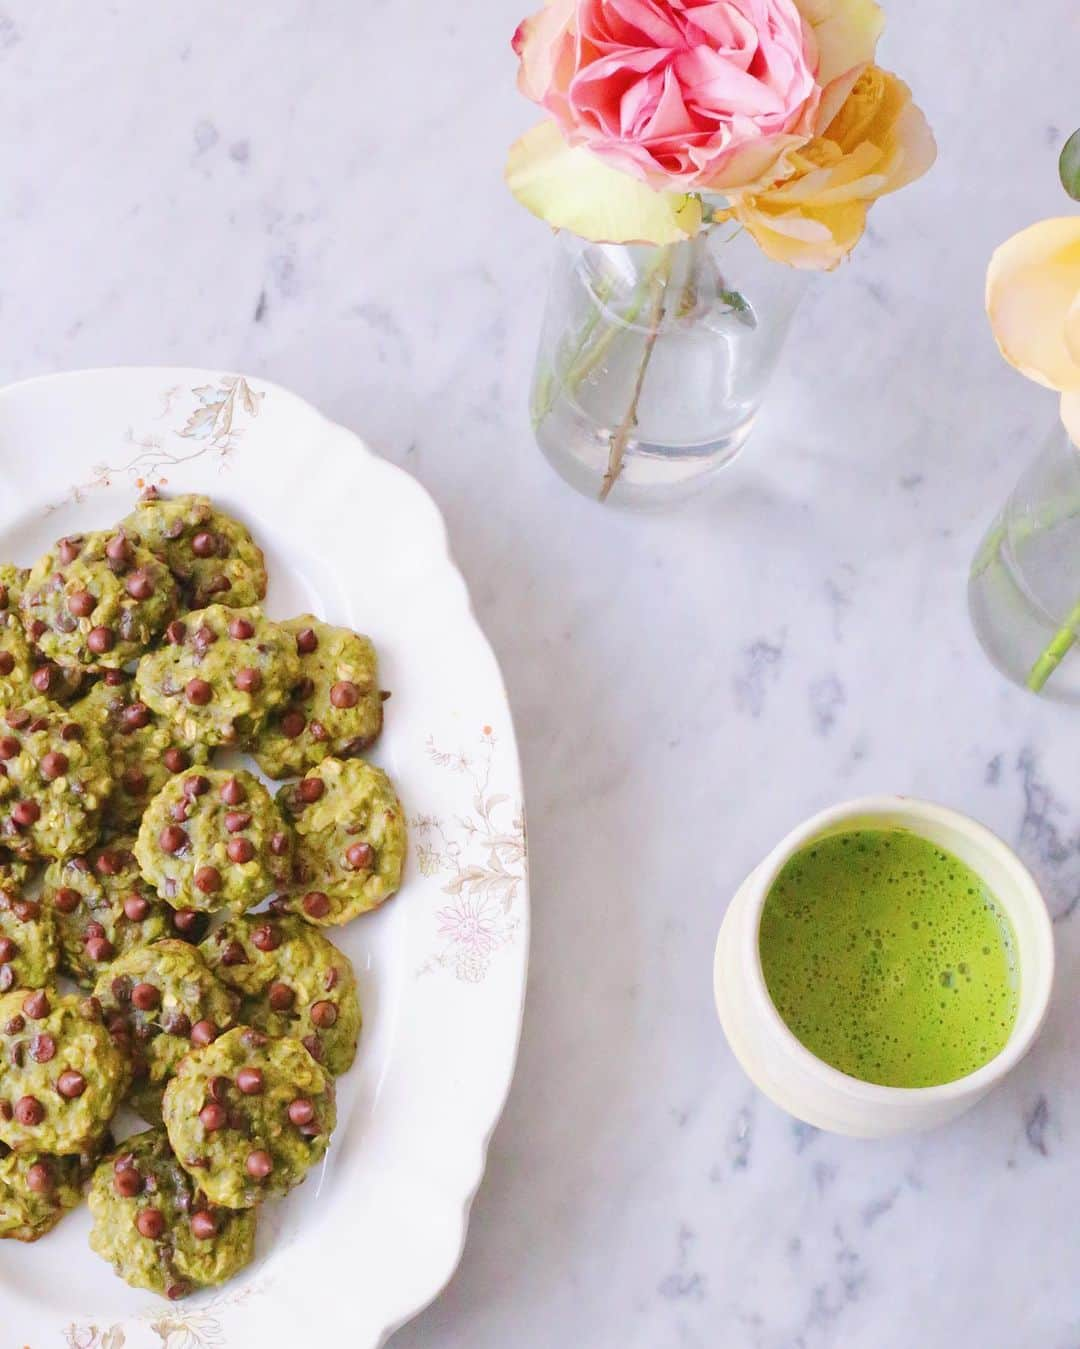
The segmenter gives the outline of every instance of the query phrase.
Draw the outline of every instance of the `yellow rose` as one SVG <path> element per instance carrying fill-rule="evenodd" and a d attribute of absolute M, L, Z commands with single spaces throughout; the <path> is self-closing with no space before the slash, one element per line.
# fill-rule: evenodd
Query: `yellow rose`
<path fill-rule="evenodd" d="M 1080 446 L 1080 216 L 1045 220 L 1017 234 L 996 250 L 988 267 L 986 305 L 994 335 L 1004 357 L 1030 379 L 1062 393 L 1061 414 L 1071 437 Z"/>
<path fill-rule="evenodd" d="M 904 187 L 928 171 L 936 156 L 936 146 L 925 117 L 912 101 L 910 88 L 895 76 L 873 65 L 864 68 L 824 130 L 783 158 L 781 181 L 758 191 L 731 193 L 728 208 L 717 217 L 741 222 L 768 256 L 798 268 L 832 270 L 851 252 L 863 234 L 869 207 L 880 197 Z"/>

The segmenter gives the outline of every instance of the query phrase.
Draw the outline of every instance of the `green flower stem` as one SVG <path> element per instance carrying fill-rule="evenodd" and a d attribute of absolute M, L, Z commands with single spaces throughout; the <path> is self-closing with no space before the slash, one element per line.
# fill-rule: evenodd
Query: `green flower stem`
<path fill-rule="evenodd" d="M 1080 633 L 1080 602 L 1078 602 L 1070 613 L 1061 627 L 1035 663 L 1027 679 L 1027 688 L 1036 693 L 1040 693 L 1048 680 L 1074 645 Z"/>

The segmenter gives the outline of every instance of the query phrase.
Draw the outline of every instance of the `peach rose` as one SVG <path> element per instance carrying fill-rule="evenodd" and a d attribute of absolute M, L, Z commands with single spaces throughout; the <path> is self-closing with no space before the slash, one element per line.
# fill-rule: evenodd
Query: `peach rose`
<path fill-rule="evenodd" d="M 1080 216 L 1045 220 L 1015 235 L 994 252 L 987 273 L 986 306 L 994 334 L 1004 358 L 1029 378 L 1062 394 L 1061 409 L 1063 420 L 1074 442 L 1080 447 Z"/>
<path fill-rule="evenodd" d="M 869 207 L 882 196 L 896 191 L 928 171 L 936 156 L 936 146 L 924 116 L 911 101 L 911 92 L 900 79 L 873 65 L 861 71 L 839 109 L 821 133 L 805 144 L 785 154 L 780 167 L 785 177 L 764 189 L 729 193 L 729 208 L 716 216 L 741 222 L 768 256 L 798 268 L 832 270 L 850 253 L 864 233 Z"/>
<path fill-rule="evenodd" d="M 551 0 L 545 9 L 518 27 L 513 46 L 521 61 L 520 88 L 552 115 L 568 143 L 585 147 L 606 163 L 665 191 L 714 190 L 759 177 L 788 145 L 808 134 L 821 91 L 816 79 L 818 56 L 813 34 L 793 0 Z"/>

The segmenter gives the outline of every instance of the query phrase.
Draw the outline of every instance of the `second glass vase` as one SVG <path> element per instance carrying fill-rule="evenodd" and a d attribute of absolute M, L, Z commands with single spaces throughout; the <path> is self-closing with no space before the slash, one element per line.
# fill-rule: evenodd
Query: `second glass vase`
<path fill-rule="evenodd" d="M 664 247 L 594 244 L 561 234 L 532 388 L 531 411 L 538 443 L 551 464 L 572 486 L 592 497 L 635 505 L 660 505 L 688 494 L 737 454 L 749 434 L 806 283 L 807 274 L 768 260 L 748 235 L 714 228 L 693 240 Z"/>

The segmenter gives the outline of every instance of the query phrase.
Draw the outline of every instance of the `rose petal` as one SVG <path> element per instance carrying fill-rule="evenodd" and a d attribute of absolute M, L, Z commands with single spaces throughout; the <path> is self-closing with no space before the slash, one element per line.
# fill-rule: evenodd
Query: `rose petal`
<path fill-rule="evenodd" d="M 660 245 L 684 240 L 696 234 L 701 222 L 701 204 L 697 198 L 656 192 L 643 183 L 610 167 L 584 148 L 568 146 L 555 124 L 546 121 L 528 132 L 511 147 L 505 178 L 513 194 L 526 208 L 556 228 L 564 228 L 597 242 L 642 242 Z"/>
<path fill-rule="evenodd" d="M 1004 357 L 1029 378 L 1061 392 L 1080 391 L 1080 365 L 1070 347 L 1077 323 L 1074 313 L 1080 291 L 1080 217 L 1045 220 L 1017 234 L 994 252 L 987 273 L 986 304 L 994 334 Z"/>

